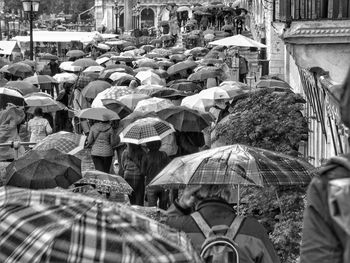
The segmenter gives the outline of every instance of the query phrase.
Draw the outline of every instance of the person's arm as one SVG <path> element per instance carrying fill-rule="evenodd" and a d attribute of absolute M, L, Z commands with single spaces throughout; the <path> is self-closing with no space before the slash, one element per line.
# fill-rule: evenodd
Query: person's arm
<path fill-rule="evenodd" d="M 187 186 L 183 193 L 179 199 L 174 201 L 174 202 L 169 208 L 167 211 L 167 216 L 170 217 L 188 215 L 192 212 L 192 209 L 196 200 L 195 195 L 195 193 L 202 187 L 199 185 L 195 186 Z"/>
<path fill-rule="evenodd" d="M 52 128 L 49 123 L 50 122 L 46 121 L 46 127 L 45 125 L 46 134 L 48 135 L 52 133 L 53 132 Z"/>
<path fill-rule="evenodd" d="M 94 133 L 93 129 L 90 129 L 90 130 L 87 140 L 87 145 L 91 145 L 94 141 Z"/>

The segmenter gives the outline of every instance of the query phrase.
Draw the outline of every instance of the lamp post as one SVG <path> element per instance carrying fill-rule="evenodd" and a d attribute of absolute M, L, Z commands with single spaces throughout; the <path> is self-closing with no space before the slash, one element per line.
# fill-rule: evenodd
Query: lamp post
<path fill-rule="evenodd" d="M 30 60 L 33 60 L 33 21 L 35 12 L 38 12 L 39 8 L 40 0 L 22 0 L 22 3 L 24 11 L 25 12 L 29 13 L 30 29 Z"/>
<path fill-rule="evenodd" d="M 115 9 L 116 25 L 116 34 L 118 34 L 119 20 L 119 0 L 115 0 Z"/>

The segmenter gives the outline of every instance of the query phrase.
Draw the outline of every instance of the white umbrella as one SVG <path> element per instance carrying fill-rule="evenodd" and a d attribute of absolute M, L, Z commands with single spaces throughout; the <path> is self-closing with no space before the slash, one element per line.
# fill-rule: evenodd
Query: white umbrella
<path fill-rule="evenodd" d="M 206 112 L 210 107 L 214 106 L 214 100 L 206 100 L 202 98 L 201 98 L 199 94 L 195 94 L 184 98 L 181 103 L 181 106 L 185 106 L 191 109 L 200 110 L 198 111 Z"/>
<path fill-rule="evenodd" d="M 230 99 L 231 97 L 229 93 L 227 91 L 220 87 L 213 87 L 211 88 L 210 88 L 203 90 L 199 93 L 199 97 L 205 100 L 211 100 L 226 99 Z"/>
<path fill-rule="evenodd" d="M 225 46 L 230 46 L 247 47 L 266 48 L 267 46 L 263 44 L 253 40 L 240 34 L 236 35 L 225 38 L 211 42 L 209 42 L 210 45 Z"/>
<path fill-rule="evenodd" d="M 74 63 L 71 61 L 65 61 L 60 64 L 59 68 L 65 71 L 76 72 L 80 72 L 82 69 L 83 68 L 79 66 L 75 66 L 71 65 Z"/>
<path fill-rule="evenodd" d="M 152 98 L 143 100 L 138 102 L 134 110 L 134 111 L 143 112 L 156 112 L 161 110 L 167 108 L 174 106 L 174 105 L 170 100 L 159 98 L 154 97 Z"/>
<path fill-rule="evenodd" d="M 104 57 L 96 59 L 96 62 L 100 65 L 105 63 L 109 61 L 111 59 L 107 57 Z"/>
<path fill-rule="evenodd" d="M 142 72 L 138 72 L 135 77 L 140 80 L 141 84 L 145 85 L 148 84 L 165 85 L 164 80 L 161 79 L 159 75 L 151 71 L 140 71 Z"/>
<path fill-rule="evenodd" d="M 67 82 L 69 83 L 73 83 L 77 80 L 78 76 L 72 73 L 60 73 L 53 76 L 53 78 L 59 83 L 63 83 Z"/>
<path fill-rule="evenodd" d="M 101 66 L 91 66 L 87 68 L 82 72 L 86 73 L 95 72 L 99 73 L 100 72 L 105 68 Z"/>

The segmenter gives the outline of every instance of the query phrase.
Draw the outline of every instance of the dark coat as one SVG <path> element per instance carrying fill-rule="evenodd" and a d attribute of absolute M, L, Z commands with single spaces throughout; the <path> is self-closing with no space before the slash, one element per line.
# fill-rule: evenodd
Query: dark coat
<path fill-rule="evenodd" d="M 248 262 L 271 263 L 280 262 L 271 242 L 268 237 L 266 231 L 258 221 L 252 218 L 246 218 L 242 224 L 235 239 L 235 241 L 242 250 L 241 261 L 243 263 Z M 179 230 L 183 231 L 189 235 L 195 248 L 196 248 L 199 253 L 202 243 L 206 239 L 190 215 L 190 211 L 185 211 L 175 202 L 168 210 L 168 217 L 166 223 L 170 226 Z M 235 211 L 229 204 L 222 200 L 213 199 L 209 199 L 199 203 L 194 210 L 198 211 L 210 226 L 219 225 L 231 225 L 236 215 Z"/>

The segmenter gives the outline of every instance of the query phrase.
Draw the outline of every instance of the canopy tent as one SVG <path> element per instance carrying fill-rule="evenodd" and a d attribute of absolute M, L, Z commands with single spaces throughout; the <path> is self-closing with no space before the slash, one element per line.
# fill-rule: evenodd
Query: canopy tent
<path fill-rule="evenodd" d="M 0 54 L 3 55 L 10 55 L 14 52 L 21 52 L 21 51 L 16 41 L 0 41 Z"/>
<path fill-rule="evenodd" d="M 263 44 L 253 40 L 240 34 L 239 34 L 237 35 L 236 35 L 228 37 L 218 40 L 211 42 L 209 42 L 210 45 L 223 46 L 230 46 L 247 47 L 266 48 L 267 46 Z"/>

